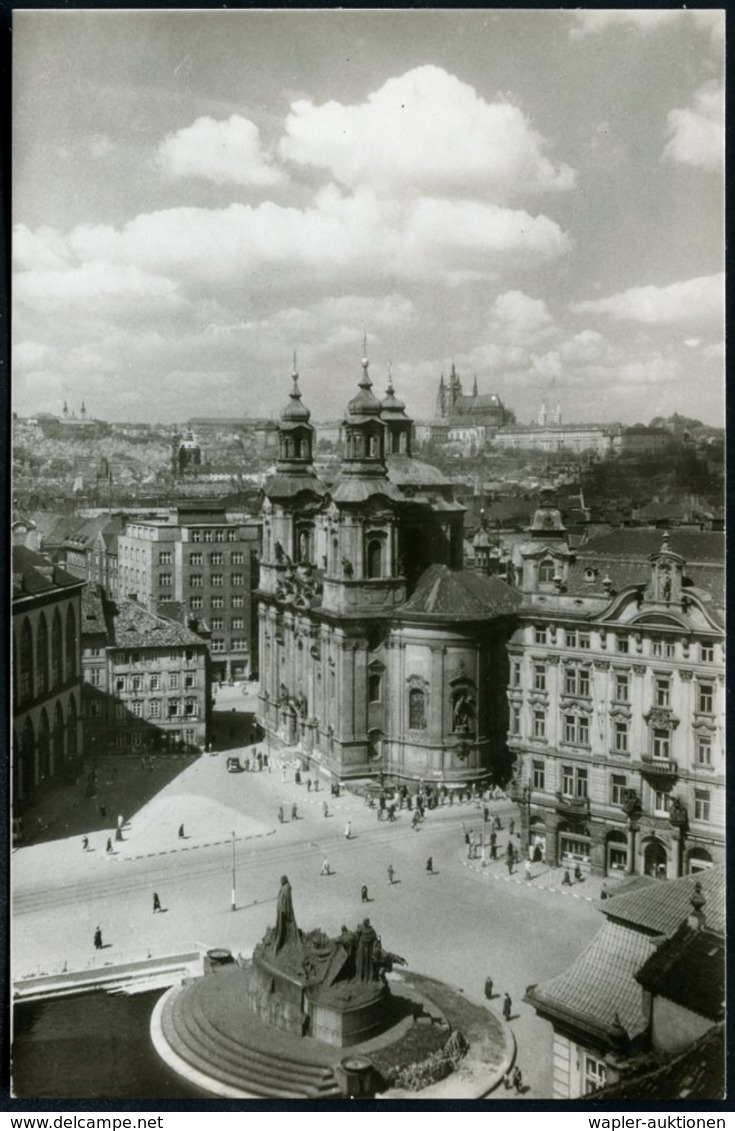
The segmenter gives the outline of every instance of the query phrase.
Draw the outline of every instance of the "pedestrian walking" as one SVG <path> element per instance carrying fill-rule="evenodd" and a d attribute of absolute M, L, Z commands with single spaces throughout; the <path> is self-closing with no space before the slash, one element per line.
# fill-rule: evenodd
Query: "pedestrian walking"
<path fill-rule="evenodd" d="M 258 771 L 261 772 L 262 770 L 264 758 L 261 752 L 257 750 L 256 758 L 258 767 Z"/>
<path fill-rule="evenodd" d="M 393 886 L 395 872 L 392 864 L 389 864 L 387 871 L 389 884 Z"/>
<path fill-rule="evenodd" d="M 184 825 L 183 823 L 179 825 L 178 834 L 178 838 L 181 839 L 185 839 L 185 834 Z"/>
<path fill-rule="evenodd" d="M 419 813 L 417 809 L 413 814 L 411 824 L 414 831 L 417 829 L 420 819 Z"/>
<path fill-rule="evenodd" d="M 301 774 L 299 770 L 297 769 L 295 773 L 295 784 L 300 785 L 301 783 Z"/>
<path fill-rule="evenodd" d="M 583 882 L 584 878 L 579 863 L 575 865 L 574 877 L 576 882 Z"/>
<path fill-rule="evenodd" d="M 509 876 L 513 873 L 514 856 L 514 851 L 512 843 L 509 841 L 507 846 L 506 853 L 506 858 Z"/>
<path fill-rule="evenodd" d="M 159 895 L 155 891 L 153 894 L 153 913 L 157 913 L 162 911 Z"/>
<path fill-rule="evenodd" d="M 493 979 L 488 976 L 485 980 L 484 991 L 486 999 L 491 1000 L 493 996 Z"/>
<path fill-rule="evenodd" d="M 606 883 L 603 882 L 600 894 L 600 900 L 608 900 L 609 894 Z"/>
<path fill-rule="evenodd" d="M 94 945 L 95 949 L 101 949 L 103 946 L 102 933 L 99 926 L 95 929 L 94 936 Z"/>
<path fill-rule="evenodd" d="M 307 790 L 310 794 L 312 787 L 312 782 L 310 777 L 308 777 L 306 781 Z"/>
<path fill-rule="evenodd" d="M 426 873 L 433 873 L 433 856 L 429 856 L 426 862 Z"/>
<path fill-rule="evenodd" d="M 291 820 L 297 820 L 297 804 L 294 802 L 292 802 L 291 809 Z"/>
<path fill-rule="evenodd" d="M 89 840 L 87 836 L 85 835 L 82 839 L 82 843 L 83 851 L 88 851 L 89 847 Z"/>
<path fill-rule="evenodd" d="M 486 823 L 488 822 L 490 814 L 490 810 L 486 804 L 483 808 L 483 822 Z"/>
<path fill-rule="evenodd" d="M 329 816 L 329 812 L 328 805 L 326 801 L 322 801 L 322 808 L 323 814 L 325 818 Z"/>
<path fill-rule="evenodd" d="M 115 831 L 115 841 L 118 842 L 124 841 L 123 840 L 122 830 L 119 826 Z"/>
<path fill-rule="evenodd" d="M 112 839 L 108 837 L 106 845 L 106 852 L 108 853 L 112 853 L 113 851 Z"/>
<path fill-rule="evenodd" d="M 279 823 L 283 823 L 284 821 L 284 810 L 282 804 L 278 809 L 278 817 Z"/>
<path fill-rule="evenodd" d="M 527 881 L 530 881 L 532 877 L 532 870 L 531 863 L 530 859 L 526 858 L 524 862 L 524 867 L 525 877 Z"/>
<path fill-rule="evenodd" d="M 351 822 L 348 820 L 345 825 L 344 832 L 345 837 L 348 841 L 351 837 Z"/>
<path fill-rule="evenodd" d="M 569 871 L 568 869 L 565 869 L 562 881 L 562 886 L 571 886 L 572 883 Z"/>
<path fill-rule="evenodd" d="M 361 885 L 361 902 L 369 902 L 368 888 L 366 884 Z"/>
<path fill-rule="evenodd" d="M 396 808 L 395 803 L 391 803 L 388 807 L 388 818 L 390 822 L 394 822 L 395 818 Z"/>
<path fill-rule="evenodd" d="M 517 1094 L 522 1094 L 523 1090 L 523 1082 L 522 1073 L 519 1067 L 517 1065 L 512 1072 L 512 1084 Z"/>
<path fill-rule="evenodd" d="M 507 991 L 504 996 L 502 1011 L 505 1021 L 509 1022 L 511 1018 L 512 1008 L 512 999 Z"/>
<path fill-rule="evenodd" d="M 327 876 L 331 874 L 328 858 L 325 857 L 322 864 L 321 868 L 320 875 L 324 876 L 325 875 Z"/>
<path fill-rule="evenodd" d="M 515 820 L 511 818 L 509 826 L 509 835 L 512 836 L 514 835 L 515 825 Z"/>

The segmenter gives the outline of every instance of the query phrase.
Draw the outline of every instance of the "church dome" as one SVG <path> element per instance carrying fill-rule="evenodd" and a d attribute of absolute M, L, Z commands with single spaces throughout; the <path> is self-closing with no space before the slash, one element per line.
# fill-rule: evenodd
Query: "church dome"
<path fill-rule="evenodd" d="M 289 425 L 309 423 L 311 414 L 307 407 L 301 401 L 301 393 L 298 384 L 298 374 L 294 366 L 294 371 L 292 375 L 293 385 L 292 391 L 289 395 L 289 403 L 286 405 L 281 414 L 281 423 Z"/>
<path fill-rule="evenodd" d="M 368 372 L 369 361 L 365 355 L 362 360 L 363 375 L 359 383 L 360 392 L 348 403 L 348 413 L 350 417 L 367 417 L 379 416 L 382 406 L 372 391 L 372 384 Z"/>

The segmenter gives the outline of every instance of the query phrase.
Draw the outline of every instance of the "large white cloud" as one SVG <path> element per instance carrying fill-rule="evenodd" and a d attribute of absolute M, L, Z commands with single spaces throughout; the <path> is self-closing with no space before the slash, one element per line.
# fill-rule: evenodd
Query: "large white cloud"
<path fill-rule="evenodd" d="M 565 164 L 555 164 L 546 155 L 547 143 L 531 126 L 523 111 L 504 99 L 489 104 L 478 95 L 473 87 L 437 66 L 424 65 L 388 81 L 358 106 L 331 101 L 319 106 L 306 99 L 294 102 L 285 123 L 285 136 L 278 147 L 282 157 L 300 165 L 328 168 L 337 181 L 351 187 L 368 184 L 388 193 L 407 190 L 505 198 L 512 194 L 570 189 L 575 183 L 575 172 Z"/>
<path fill-rule="evenodd" d="M 664 150 L 664 157 L 675 161 L 700 167 L 707 170 L 715 170 L 721 168 L 724 157 L 724 92 L 718 81 L 706 84 L 695 93 L 693 107 L 671 110 L 668 115 L 667 132 L 669 140 Z"/>
<path fill-rule="evenodd" d="M 597 313 L 607 315 L 616 320 L 628 320 L 645 324 L 660 325 L 676 324 L 709 326 L 713 328 L 721 327 L 723 315 L 724 280 L 722 275 L 713 275 L 678 282 L 662 287 L 651 285 L 632 288 L 602 299 L 579 302 L 570 306 L 573 312 L 579 314 Z"/>
<path fill-rule="evenodd" d="M 245 186 L 271 186 L 279 184 L 284 178 L 282 172 L 262 149 L 258 127 L 251 121 L 238 115 L 232 115 L 227 121 L 217 120 L 210 117 L 200 117 L 193 124 L 167 136 L 158 148 L 157 163 L 171 177 L 199 177 L 219 185 L 230 184 Z"/>
<path fill-rule="evenodd" d="M 534 299 L 520 291 L 509 291 L 498 296 L 491 309 L 491 333 L 496 340 L 499 335 L 503 341 L 511 343 L 521 343 L 527 346 L 537 342 L 554 333 L 554 320 L 543 299 Z"/>

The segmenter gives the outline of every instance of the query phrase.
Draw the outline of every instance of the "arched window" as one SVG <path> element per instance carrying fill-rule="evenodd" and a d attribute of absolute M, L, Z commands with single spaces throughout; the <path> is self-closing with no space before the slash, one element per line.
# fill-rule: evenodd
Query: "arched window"
<path fill-rule="evenodd" d="M 374 435 L 370 437 L 370 457 L 376 457 L 380 455 L 379 446 L 379 440 L 378 436 Z"/>
<path fill-rule="evenodd" d="M 412 729 L 423 729 L 425 725 L 425 696 L 423 690 L 416 688 L 412 688 L 409 693 L 409 727 Z"/>
<path fill-rule="evenodd" d="M 66 652 L 65 662 L 66 676 L 66 680 L 73 680 L 78 674 L 78 647 L 76 618 L 73 607 L 69 605 L 67 610 L 66 621 L 66 638 L 65 642 Z"/>
<path fill-rule="evenodd" d="M 551 558 L 546 558 L 539 564 L 539 583 L 552 583 L 555 575 L 555 564 Z"/>
<path fill-rule="evenodd" d="M 51 689 L 56 688 L 63 680 L 64 673 L 63 664 L 63 637 L 61 619 L 58 607 L 54 613 L 52 625 L 51 648 Z"/>
<path fill-rule="evenodd" d="M 49 689 L 49 645 L 47 624 L 45 615 L 41 612 L 37 628 L 36 651 L 36 683 L 38 696 L 44 695 Z"/>
<path fill-rule="evenodd" d="M 20 792 L 21 796 L 27 797 L 35 783 L 35 738 L 33 725 L 29 717 L 25 720 L 21 740 L 19 772 L 18 770 Z"/>
<path fill-rule="evenodd" d="M 21 703 L 33 697 L 33 639 L 29 621 L 25 617 L 21 631 L 19 663 L 19 697 Z"/>
<path fill-rule="evenodd" d="M 368 578 L 380 578 L 382 575 L 382 543 L 380 539 L 375 538 L 368 541 L 367 552 L 367 574 Z"/>
<path fill-rule="evenodd" d="M 54 713 L 54 720 L 52 738 L 53 767 L 55 772 L 57 771 L 64 761 L 64 727 L 63 712 L 60 703 L 57 701 Z"/>
<path fill-rule="evenodd" d="M 38 763 L 39 781 L 43 781 L 49 777 L 50 771 L 50 730 L 47 712 L 44 708 L 41 714 L 38 741 Z"/>
<path fill-rule="evenodd" d="M 67 749 L 70 760 L 77 756 L 77 709 L 74 694 L 70 699 L 67 714 Z"/>

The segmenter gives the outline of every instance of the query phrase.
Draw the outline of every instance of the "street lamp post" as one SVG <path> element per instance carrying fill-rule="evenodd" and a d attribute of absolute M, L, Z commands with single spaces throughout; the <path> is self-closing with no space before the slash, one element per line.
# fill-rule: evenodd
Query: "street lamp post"
<path fill-rule="evenodd" d="M 235 833 L 233 830 L 232 835 L 232 875 L 231 898 L 231 909 L 234 913 L 236 909 L 236 870 L 235 847 Z"/>

